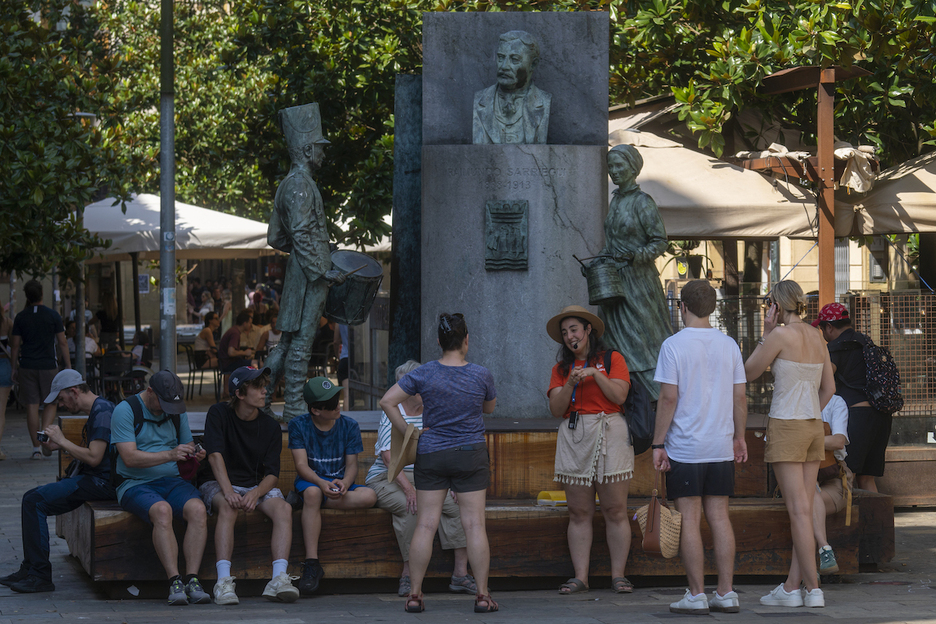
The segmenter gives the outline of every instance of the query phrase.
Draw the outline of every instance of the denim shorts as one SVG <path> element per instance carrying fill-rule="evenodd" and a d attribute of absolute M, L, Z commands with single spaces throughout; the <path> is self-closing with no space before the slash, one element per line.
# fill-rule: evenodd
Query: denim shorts
<path fill-rule="evenodd" d="M 12 370 L 11 361 L 7 358 L 0 358 L 0 388 L 12 387 Z"/>
<path fill-rule="evenodd" d="M 296 476 L 294 484 L 294 488 L 297 493 L 301 494 L 310 487 L 315 487 L 321 489 L 319 485 L 305 480 L 298 476 Z M 361 487 L 367 487 L 352 483 L 352 484 L 348 486 L 346 491 L 349 492 L 353 491 Z M 329 499 L 329 498 L 323 495 L 322 498 L 322 506 L 324 507 Z"/>
<path fill-rule="evenodd" d="M 184 506 L 190 499 L 198 499 L 201 503 L 201 497 L 198 490 L 189 482 L 177 477 L 163 477 L 128 489 L 121 498 L 120 503 L 124 509 L 133 513 L 148 523 L 152 524 L 149 515 L 150 507 L 159 502 L 169 502 L 175 518 L 182 519 Z"/>

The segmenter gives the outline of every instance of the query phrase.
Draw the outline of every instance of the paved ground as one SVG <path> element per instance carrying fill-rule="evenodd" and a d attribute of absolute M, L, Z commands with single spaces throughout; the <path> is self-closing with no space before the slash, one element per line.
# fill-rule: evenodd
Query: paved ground
<path fill-rule="evenodd" d="M 324 594 L 289 605 L 274 604 L 257 598 L 263 586 L 238 586 L 242 604 L 235 607 L 206 606 L 167 607 L 164 598 L 130 598 L 131 587 L 114 588 L 114 593 L 127 599 L 112 599 L 93 583 L 69 554 L 63 540 L 53 537 L 51 548 L 56 592 L 21 596 L 0 585 L 0 624 L 47 621 L 59 621 L 74 624 L 86 622 L 116 622 L 132 624 L 168 621 L 196 622 L 203 624 L 231 622 L 288 624 L 346 622 L 497 622 L 549 624 L 640 623 L 692 617 L 669 614 L 667 605 L 681 596 L 685 588 L 679 578 L 662 587 L 659 579 L 636 579 L 639 588 L 631 595 L 616 595 L 606 588 L 568 597 L 559 596 L 554 589 L 504 591 L 505 582 L 493 582 L 493 590 L 502 608 L 497 614 L 475 615 L 470 597 L 440 593 L 426 595 L 427 612 L 417 615 L 403 613 L 403 601 L 393 593 L 328 594 L 327 584 Z M 707 617 L 717 621 L 771 623 L 840 621 L 860 623 L 936 622 L 936 510 L 902 512 L 896 517 L 897 557 L 879 571 L 840 577 L 824 586 L 827 608 L 811 610 L 761 607 L 757 599 L 774 587 L 780 579 L 755 579 L 756 584 L 736 583 L 742 606 L 741 614 L 713 614 Z M 54 461 L 30 461 L 24 414 L 10 412 L 2 445 L 10 458 L 0 465 L 0 576 L 16 570 L 21 557 L 20 500 L 26 489 L 54 480 Z M 390 591 L 396 584 L 387 580 L 345 585 L 342 589 L 363 592 Z"/>

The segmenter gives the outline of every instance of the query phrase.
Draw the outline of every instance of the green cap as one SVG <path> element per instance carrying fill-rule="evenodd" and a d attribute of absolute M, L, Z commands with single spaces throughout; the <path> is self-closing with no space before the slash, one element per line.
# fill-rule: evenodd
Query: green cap
<path fill-rule="evenodd" d="M 306 403 L 311 404 L 326 401 L 342 390 L 341 386 L 333 384 L 327 377 L 316 377 L 307 381 L 303 389 L 303 396 Z"/>

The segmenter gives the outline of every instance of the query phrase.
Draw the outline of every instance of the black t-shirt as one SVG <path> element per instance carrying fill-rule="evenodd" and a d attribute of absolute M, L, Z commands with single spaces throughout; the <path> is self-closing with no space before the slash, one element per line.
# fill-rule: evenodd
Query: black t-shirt
<path fill-rule="evenodd" d="M 267 475 L 279 476 L 282 445 L 282 431 L 279 423 L 269 416 L 260 412 L 253 421 L 244 421 L 238 418 L 233 408 L 227 403 L 217 403 L 208 410 L 202 444 L 208 454 L 220 453 L 224 460 L 228 477 L 233 486 L 254 487 Z"/>
<path fill-rule="evenodd" d="M 850 406 L 869 399 L 865 390 L 867 383 L 867 372 L 863 354 L 863 348 L 867 341 L 867 337 L 851 328 L 847 328 L 835 339 L 828 343 L 831 363 L 835 366 L 835 374 L 836 394 L 842 397 L 846 404 Z"/>
<path fill-rule="evenodd" d="M 53 310 L 43 305 L 31 305 L 16 315 L 13 326 L 12 335 L 21 337 L 22 341 L 19 356 L 19 366 L 25 369 L 44 370 L 52 370 L 58 368 L 56 353 L 56 335 L 65 332 L 61 316 Z"/>
<path fill-rule="evenodd" d="M 120 324 L 118 318 L 110 318 L 104 310 L 100 310 L 96 313 L 96 317 L 100 322 L 100 331 L 106 333 L 120 333 Z"/>

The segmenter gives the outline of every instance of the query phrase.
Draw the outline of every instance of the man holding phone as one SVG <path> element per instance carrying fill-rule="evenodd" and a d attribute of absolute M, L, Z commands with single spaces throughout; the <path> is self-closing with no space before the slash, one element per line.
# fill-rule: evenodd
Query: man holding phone
<path fill-rule="evenodd" d="M 77 445 L 66 439 L 57 425 L 51 425 L 37 433 L 41 444 L 49 451 L 62 449 L 76 459 L 65 478 L 33 489 L 25 493 L 22 500 L 22 524 L 23 560 L 19 570 L 0 579 L 0 583 L 19 593 L 34 593 L 55 591 L 51 571 L 49 537 L 47 517 L 66 513 L 80 507 L 85 501 L 114 499 L 115 494 L 110 482 L 110 463 L 107 451 L 110 440 L 111 416 L 114 404 L 93 394 L 79 373 L 70 368 L 58 373 L 52 381 L 50 394 L 44 399 L 46 404 L 56 403 L 74 414 L 84 412 L 90 414 L 82 433 L 82 445 Z"/>
<path fill-rule="evenodd" d="M 112 412 L 112 441 L 116 446 L 119 456 L 114 467 L 118 475 L 117 496 L 122 507 L 152 525 L 154 547 L 170 581 L 169 605 L 203 604 L 212 602 L 210 596 L 203 590 L 197 577 L 207 538 L 207 512 L 197 489 L 180 476 L 178 462 L 192 459 L 204 460 L 205 452 L 196 449 L 188 423 L 182 383 L 178 376 L 166 369 L 153 375 L 146 390 L 123 401 Z M 173 529 L 173 516 L 187 522 L 183 550 L 187 573 L 183 579 L 178 570 L 178 544 Z M 136 417 L 135 411 L 140 411 L 141 418 Z"/>

